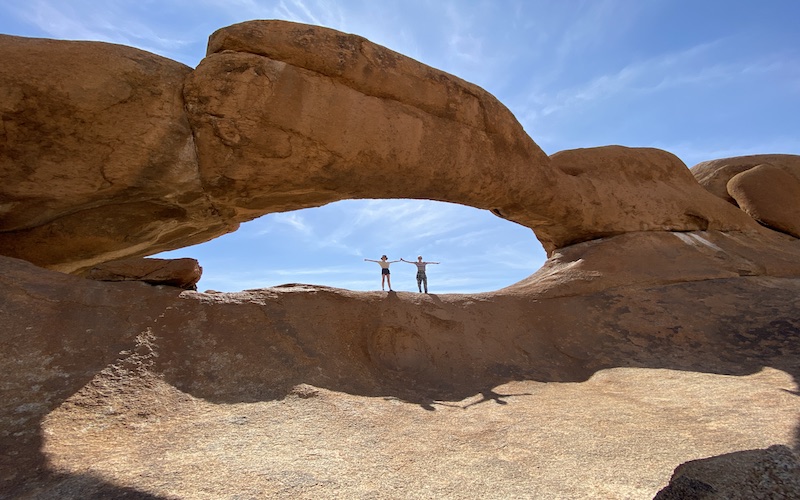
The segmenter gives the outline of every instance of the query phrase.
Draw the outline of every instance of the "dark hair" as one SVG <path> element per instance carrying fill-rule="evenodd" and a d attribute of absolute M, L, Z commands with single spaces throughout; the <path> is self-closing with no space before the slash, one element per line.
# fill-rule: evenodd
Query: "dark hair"
<path fill-rule="evenodd" d="M 382 255 L 381 259 L 382 258 L 387 258 L 387 259 L 389 258 L 385 255 Z"/>

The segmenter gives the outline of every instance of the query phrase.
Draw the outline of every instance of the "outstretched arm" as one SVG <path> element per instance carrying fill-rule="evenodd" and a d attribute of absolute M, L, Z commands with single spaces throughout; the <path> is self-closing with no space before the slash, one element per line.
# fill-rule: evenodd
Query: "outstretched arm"
<path fill-rule="evenodd" d="M 400 261 L 407 263 L 414 264 L 414 262 L 405 260 L 406 259 L 401 258 Z"/>
<path fill-rule="evenodd" d="M 365 258 L 364 261 L 375 262 L 376 262 L 376 263 L 380 261 Z"/>
<path fill-rule="evenodd" d="M 401 260 L 387 261 L 389 263 L 394 263 L 399 262 L 403 259 L 399 259 Z"/>
<path fill-rule="evenodd" d="M 440 264 L 440 262 L 426 262 L 426 264 Z"/>

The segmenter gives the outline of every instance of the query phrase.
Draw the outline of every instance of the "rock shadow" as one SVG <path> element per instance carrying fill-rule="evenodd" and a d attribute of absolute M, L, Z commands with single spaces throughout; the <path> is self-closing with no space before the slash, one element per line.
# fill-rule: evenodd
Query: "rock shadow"
<path fill-rule="evenodd" d="M 283 399 L 301 384 L 368 397 L 393 397 L 431 409 L 480 394 L 481 399 L 467 406 L 486 403 L 503 404 L 508 396 L 495 388 L 511 381 L 584 382 L 600 370 L 619 367 L 658 368 L 743 376 L 771 367 L 787 373 L 800 383 L 800 316 L 797 304 L 800 288 L 798 280 L 752 277 L 647 286 L 628 286 L 580 296 L 543 299 L 492 294 L 422 296 L 405 292 L 378 299 L 376 294 L 310 286 L 257 290 L 232 294 L 206 294 L 133 283 L 101 283 L 45 271 L 12 259 L 0 259 L 0 306 L 5 320 L 0 328 L 0 364 L 4 372 L 4 399 L 0 416 L 3 422 L 0 494 L 12 499 L 16 492 L 47 484 L 55 477 L 42 453 L 42 420 L 102 372 L 124 389 L 127 378 L 135 379 L 144 369 L 181 391 L 216 404 L 234 404 Z M 116 488 L 101 481 L 66 476 L 89 489 Z M 121 489 L 119 495 L 136 495 L 140 492 Z"/>

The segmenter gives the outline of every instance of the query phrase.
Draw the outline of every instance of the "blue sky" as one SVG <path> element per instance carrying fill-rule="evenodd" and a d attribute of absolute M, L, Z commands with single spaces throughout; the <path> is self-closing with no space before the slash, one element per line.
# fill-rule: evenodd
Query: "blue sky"
<path fill-rule="evenodd" d="M 703 160 L 761 153 L 800 153 L 800 1 L 794 0 L 271 0 L 104 0 L 4 0 L 0 5 L 0 33 L 21 36 L 104 41 L 137 47 L 195 67 L 204 56 L 208 36 L 218 28 L 250 19 L 280 19 L 320 25 L 355 34 L 483 87 L 507 106 L 538 145 L 548 154 L 567 149 L 614 144 L 662 148 L 679 156 L 689 167 Z M 291 283 L 309 283 L 359 290 L 380 289 L 378 264 L 364 262 L 363 258 L 415 259 L 417 255 L 442 264 L 428 267 L 431 293 L 464 293 L 496 290 L 526 277 L 540 267 L 546 255 L 530 230 L 469 207 L 419 200 L 346 200 L 323 207 L 265 216 L 244 225 L 236 232 L 204 244 L 158 255 L 197 258 L 205 270 L 199 290 L 235 291 Z M 413 265 L 392 264 L 393 285 L 396 290 L 416 290 Z"/>

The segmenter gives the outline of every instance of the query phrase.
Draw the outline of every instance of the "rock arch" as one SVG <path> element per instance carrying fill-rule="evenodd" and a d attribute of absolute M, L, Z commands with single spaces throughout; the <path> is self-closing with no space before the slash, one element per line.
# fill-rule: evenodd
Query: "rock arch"
<path fill-rule="evenodd" d="M 417 198 L 453 202 L 480 208 L 533 229 L 547 251 L 573 243 L 629 231 L 652 230 L 737 229 L 753 227 L 750 220 L 707 194 L 677 157 L 659 149 L 611 147 L 569 151 L 548 157 L 525 132 L 511 112 L 485 90 L 358 37 L 323 28 L 280 21 L 250 21 L 219 30 L 210 37 L 208 55 L 188 78 L 184 90 L 188 113 L 197 144 L 200 174 L 205 190 L 219 204 L 234 208 L 238 221 L 265 213 L 314 206 L 346 198 Z"/>
<path fill-rule="evenodd" d="M 560 152 L 549 158 L 526 133 L 510 111 L 485 90 L 356 36 L 319 27 L 281 21 L 252 21 L 223 28 L 210 36 L 208 54 L 195 70 L 139 50 L 95 42 L 72 42 L 0 37 L 0 52 L 6 62 L 0 72 L 0 85 L 7 96 L 2 114 L 7 148 L 0 153 L 0 254 L 23 258 L 43 266 L 67 272 L 80 272 L 95 264 L 121 257 L 146 255 L 199 243 L 236 229 L 239 223 L 268 213 L 314 206 L 348 198 L 418 198 L 458 203 L 487 210 L 532 229 L 548 253 L 566 245 L 630 231 L 719 229 L 724 230 L 758 230 L 748 215 L 703 190 L 676 156 L 657 149 L 610 147 Z"/>

